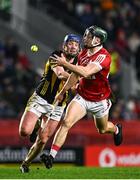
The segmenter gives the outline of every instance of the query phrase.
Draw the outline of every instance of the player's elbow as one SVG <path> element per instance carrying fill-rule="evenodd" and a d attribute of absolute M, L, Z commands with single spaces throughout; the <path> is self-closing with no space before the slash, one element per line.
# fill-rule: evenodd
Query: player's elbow
<path fill-rule="evenodd" d="M 59 77 L 58 75 L 58 79 L 61 79 L 59 80 L 64 79 L 64 77 L 60 75 Z"/>
<path fill-rule="evenodd" d="M 62 75 L 58 75 L 58 79 L 62 80 L 66 80 L 67 78 L 66 77 Z"/>
<path fill-rule="evenodd" d="M 61 72 L 63 73 L 60 73 L 57 75 L 59 79 L 66 80 L 68 79 L 66 78 L 70 77 L 65 73 Z"/>

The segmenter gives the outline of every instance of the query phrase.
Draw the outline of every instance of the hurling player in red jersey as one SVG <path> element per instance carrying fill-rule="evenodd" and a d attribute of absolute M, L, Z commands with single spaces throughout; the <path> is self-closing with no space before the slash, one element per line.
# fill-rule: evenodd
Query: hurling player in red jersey
<path fill-rule="evenodd" d="M 108 133 L 112 134 L 114 138 L 114 142 L 116 146 L 120 145 L 122 142 L 122 128 L 121 124 L 114 125 L 112 122 L 108 121 L 109 114 L 109 110 L 111 106 L 110 95 L 111 95 L 111 91 L 108 80 L 109 73 L 111 61 L 111 57 L 108 51 L 103 47 L 103 43 L 107 40 L 107 32 L 103 29 L 99 27 L 95 26 L 90 26 L 92 27 L 87 28 L 84 34 L 83 39 L 84 48 L 81 52 L 78 57 L 78 65 L 71 65 L 62 54 L 61 57 L 54 55 L 52 64 L 62 66 L 68 69 L 73 72 L 60 92 L 56 97 L 56 101 L 57 100 L 61 101 L 65 92 L 77 82 L 80 76 L 79 84 L 77 88 L 77 94 L 74 98 L 69 104 L 67 108 L 63 123 L 56 133 L 51 150 L 49 155 L 42 154 L 41 158 L 47 169 L 52 167 L 53 160 L 60 148 L 64 143 L 69 130 L 74 124 L 86 115 L 88 111 L 92 112 L 95 121 L 95 125 L 99 133 L 102 134 Z"/>

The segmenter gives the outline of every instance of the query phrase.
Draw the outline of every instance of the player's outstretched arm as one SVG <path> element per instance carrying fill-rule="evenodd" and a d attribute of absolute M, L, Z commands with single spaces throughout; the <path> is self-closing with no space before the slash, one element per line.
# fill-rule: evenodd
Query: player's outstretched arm
<path fill-rule="evenodd" d="M 68 69 L 72 72 L 76 73 L 81 76 L 85 78 L 89 78 L 92 75 L 100 71 L 101 70 L 99 65 L 98 67 L 98 65 L 94 63 L 90 63 L 86 66 L 75 65 L 71 64 L 70 63 L 66 61 L 66 59 L 63 55 L 62 53 L 61 57 L 60 57 L 56 55 L 55 54 L 53 58 L 52 56 L 53 62 L 52 60 L 53 65 L 62 66 Z"/>

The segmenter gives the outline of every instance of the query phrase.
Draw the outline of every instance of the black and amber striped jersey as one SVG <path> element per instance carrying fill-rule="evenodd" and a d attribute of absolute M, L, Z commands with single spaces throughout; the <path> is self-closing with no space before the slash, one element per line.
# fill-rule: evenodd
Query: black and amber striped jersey
<path fill-rule="evenodd" d="M 54 103 L 54 99 L 57 93 L 59 93 L 62 88 L 63 88 L 65 81 L 61 79 L 58 78 L 56 74 L 55 74 L 53 70 L 53 66 L 50 64 L 50 60 L 48 58 L 48 61 L 47 61 L 45 66 L 44 73 L 36 89 L 36 93 L 44 99 L 47 100 L 48 103 L 52 104 Z M 66 105 L 66 103 L 68 99 L 68 92 L 66 92 L 64 96 L 64 97 L 63 101 L 58 105 Z M 58 54 L 56 55 L 60 56 L 62 52 L 63 53 L 62 51 L 56 51 L 51 54 L 52 57 L 54 54 Z M 76 64 L 77 62 L 77 58 L 74 58 L 73 62 L 70 61 L 71 63 Z"/>

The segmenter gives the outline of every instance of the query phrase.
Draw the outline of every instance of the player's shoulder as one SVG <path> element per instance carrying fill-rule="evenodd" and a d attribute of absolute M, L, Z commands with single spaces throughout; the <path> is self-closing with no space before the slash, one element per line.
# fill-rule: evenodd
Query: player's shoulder
<path fill-rule="evenodd" d="M 103 47 L 103 48 L 100 49 L 99 54 L 103 54 L 107 56 L 110 56 L 110 54 L 107 50 L 107 49 Z"/>
<path fill-rule="evenodd" d="M 95 61 L 100 62 L 100 65 L 103 61 L 106 65 L 109 65 L 111 62 L 111 58 L 110 54 L 105 48 L 101 48 L 97 53 L 95 53 L 94 57 L 95 55 Z"/>
<path fill-rule="evenodd" d="M 98 58 L 107 59 L 105 60 L 111 61 L 111 57 L 110 53 L 106 50 L 108 49 L 102 48 L 101 48 L 96 55 Z"/>

